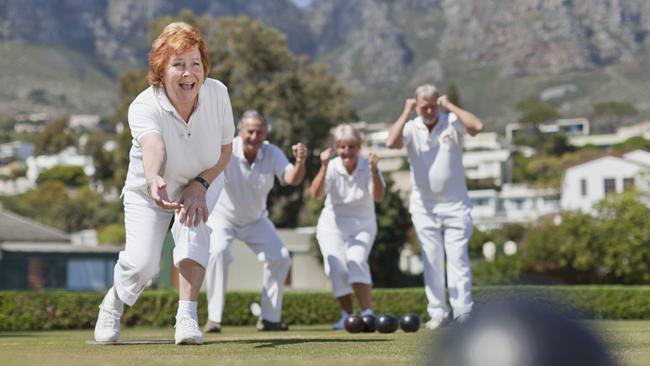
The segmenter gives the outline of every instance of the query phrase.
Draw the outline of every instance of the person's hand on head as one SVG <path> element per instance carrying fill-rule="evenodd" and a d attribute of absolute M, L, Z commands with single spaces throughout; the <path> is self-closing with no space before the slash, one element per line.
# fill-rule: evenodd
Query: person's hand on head
<path fill-rule="evenodd" d="M 303 143 L 298 143 L 292 146 L 292 152 L 295 159 L 296 164 L 301 164 L 305 162 L 306 157 L 308 153 L 308 149 L 306 147 Z"/>
<path fill-rule="evenodd" d="M 441 95 L 443 96 L 438 97 L 437 101 L 436 101 L 439 106 L 447 110 L 451 103 L 446 95 Z"/>
<path fill-rule="evenodd" d="M 411 113 L 415 110 L 416 104 L 416 99 L 414 98 L 409 98 L 405 100 L 404 111 L 410 113 Z"/>
<path fill-rule="evenodd" d="M 209 214 L 206 201 L 206 194 L 207 190 L 203 185 L 198 182 L 193 180 L 182 192 L 181 199 L 182 207 L 179 212 L 179 222 L 191 228 L 199 225 L 201 221 L 206 222 Z"/>
<path fill-rule="evenodd" d="M 161 176 L 156 176 L 153 178 L 148 180 L 146 189 L 148 194 L 159 207 L 166 209 L 171 209 L 178 210 L 183 206 L 179 203 L 170 201 L 166 189 L 167 186 L 165 181 Z"/>

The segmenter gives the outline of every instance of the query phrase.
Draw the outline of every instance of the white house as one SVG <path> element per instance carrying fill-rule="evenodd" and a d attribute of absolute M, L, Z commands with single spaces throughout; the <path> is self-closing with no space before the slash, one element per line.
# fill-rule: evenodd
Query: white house
<path fill-rule="evenodd" d="M 636 150 L 619 156 L 611 154 L 568 168 L 564 174 L 561 189 L 562 193 L 561 206 L 563 210 L 580 210 L 584 212 L 590 212 L 595 204 L 610 193 L 620 193 L 633 187 L 641 189 L 647 188 L 647 183 L 644 175 L 650 171 L 650 153 L 642 150 Z"/>
<path fill-rule="evenodd" d="M 494 189 L 474 190 L 469 191 L 469 196 L 473 206 L 472 213 L 474 224 L 482 230 L 497 228 L 506 223 L 516 222 L 520 223 L 532 221 L 542 216 L 554 214 L 559 212 L 559 192 L 555 189 L 534 189 L 524 185 L 504 184 L 500 192 Z"/>
<path fill-rule="evenodd" d="M 565 119 L 559 119 L 552 123 L 542 124 L 535 126 L 526 124 L 512 123 L 507 124 L 505 130 L 507 140 L 510 141 L 515 137 L 523 133 L 525 134 L 535 130 L 537 130 L 542 133 L 564 133 L 570 136 L 590 135 L 590 123 L 588 119 L 584 118 L 567 118 Z"/>
<path fill-rule="evenodd" d="M 511 150 L 507 149 L 487 151 L 466 151 L 463 155 L 463 164 L 465 168 L 465 174 L 468 179 L 481 180 L 492 180 L 495 185 L 499 186 L 504 183 L 511 181 L 511 175 L 513 163 L 513 158 Z"/>

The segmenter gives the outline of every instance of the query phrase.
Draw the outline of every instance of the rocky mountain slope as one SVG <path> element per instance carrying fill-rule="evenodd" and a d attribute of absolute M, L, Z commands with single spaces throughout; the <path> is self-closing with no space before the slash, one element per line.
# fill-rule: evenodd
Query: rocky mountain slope
<path fill-rule="evenodd" d="M 458 85 L 464 105 L 485 117 L 495 129 L 517 118 L 512 106 L 525 97 L 542 95 L 553 99 L 565 116 L 588 114 L 595 102 L 606 100 L 630 101 L 646 116 L 650 114 L 648 62 L 649 58 L 650 2 L 643 0 L 497 0 L 488 2 L 477 0 L 315 0 L 307 8 L 298 8 L 289 1 L 188 0 L 181 2 L 170 0 L 101 0 L 90 2 L 79 0 L 0 0 L 0 42 L 47 46 L 65 53 L 72 50 L 88 57 L 88 64 L 113 81 L 120 69 L 143 63 L 148 46 L 147 23 L 156 17 L 176 14 L 182 8 L 191 8 L 195 13 L 216 16 L 245 14 L 276 27 L 287 34 L 288 44 L 294 52 L 307 54 L 330 65 L 356 95 L 351 101 L 365 120 L 392 120 L 399 112 L 403 99 L 411 94 L 414 87 L 423 82 L 434 82 L 444 89 L 451 81 Z M 15 102 L 29 93 L 13 96 L 5 90 L 0 101 L 0 111 L 28 107 L 29 104 Z M 0 57 L 6 58 L 4 48 L 0 47 Z M 10 99 L 13 107 L 5 107 Z"/>

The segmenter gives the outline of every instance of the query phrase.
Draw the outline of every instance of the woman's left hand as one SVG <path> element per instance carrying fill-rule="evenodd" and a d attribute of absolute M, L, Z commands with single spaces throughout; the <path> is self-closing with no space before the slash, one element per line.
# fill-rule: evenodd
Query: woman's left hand
<path fill-rule="evenodd" d="M 206 202 L 206 194 L 207 190 L 199 182 L 192 181 L 183 191 L 181 197 L 181 202 L 183 206 L 180 210 L 179 219 L 180 223 L 190 227 L 195 227 L 199 225 L 201 221 L 206 222 L 209 214 Z"/>

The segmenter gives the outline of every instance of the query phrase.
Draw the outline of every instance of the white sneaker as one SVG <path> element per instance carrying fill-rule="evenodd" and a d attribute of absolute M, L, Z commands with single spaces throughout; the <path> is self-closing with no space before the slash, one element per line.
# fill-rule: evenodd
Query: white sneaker
<path fill-rule="evenodd" d="M 444 322 L 443 319 L 431 319 L 425 325 L 427 329 L 431 330 L 435 330 L 442 326 Z"/>
<path fill-rule="evenodd" d="M 115 311 L 110 310 L 101 305 L 99 307 L 99 312 L 95 327 L 94 333 L 95 341 L 100 342 L 116 342 L 120 333 L 120 322 L 121 314 Z"/>
<path fill-rule="evenodd" d="M 332 324 L 332 329 L 335 330 L 340 330 L 345 329 L 345 323 L 346 319 L 351 315 L 345 314 L 343 315 L 341 315 L 341 317 L 336 323 Z"/>
<path fill-rule="evenodd" d="M 175 326 L 175 344 L 179 345 L 196 344 L 203 344 L 203 338 L 197 322 L 193 319 L 186 317 L 178 319 Z"/>

